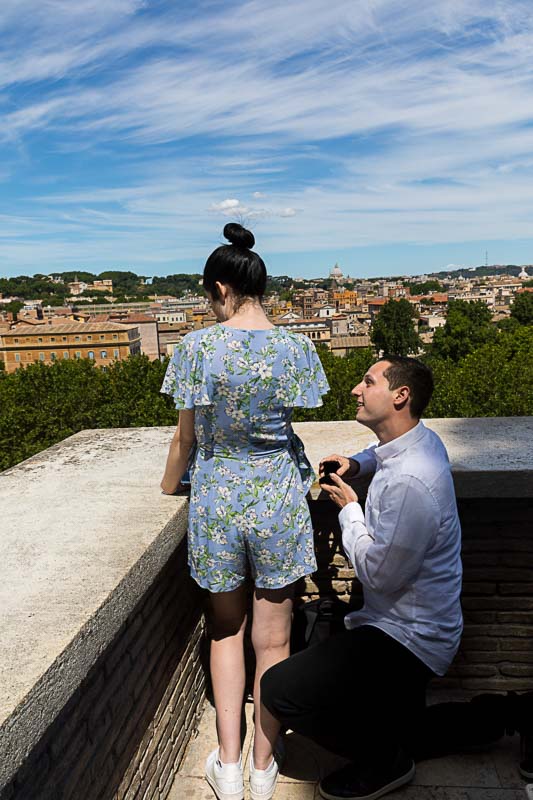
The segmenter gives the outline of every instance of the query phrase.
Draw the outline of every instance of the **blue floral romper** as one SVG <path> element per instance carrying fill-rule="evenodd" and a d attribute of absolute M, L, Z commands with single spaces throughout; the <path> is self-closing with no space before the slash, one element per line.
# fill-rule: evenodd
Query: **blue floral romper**
<path fill-rule="evenodd" d="M 258 588 L 281 588 L 316 570 L 312 528 L 306 495 L 315 477 L 302 445 L 291 426 L 292 407 L 319 407 L 329 386 L 313 344 L 307 337 L 288 331 L 282 327 L 265 330 L 240 330 L 219 324 L 189 333 L 177 346 L 170 361 L 161 391 L 173 396 L 177 409 L 195 409 L 195 428 L 197 443 L 191 458 L 191 491 L 189 515 L 188 553 L 191 574 L 199 585 L 213 592 L 231 591 L 244 582 L 248 567 Z"/>

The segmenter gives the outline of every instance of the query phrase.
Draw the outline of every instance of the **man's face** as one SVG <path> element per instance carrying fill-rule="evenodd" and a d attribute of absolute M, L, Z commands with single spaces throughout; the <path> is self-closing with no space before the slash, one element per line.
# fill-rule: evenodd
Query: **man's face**
<path fill-rule="evenodd" d="M 357 398 L 358 407 L 356 414 L 357 421 L 372 429 L 393 415 L 395 391 L 390 389 L 388 381 L 383 374 L 391 364 L 386 361 L 380 361 L 371 366 L 358 384 L 352 389 L 351 394 Z"/>

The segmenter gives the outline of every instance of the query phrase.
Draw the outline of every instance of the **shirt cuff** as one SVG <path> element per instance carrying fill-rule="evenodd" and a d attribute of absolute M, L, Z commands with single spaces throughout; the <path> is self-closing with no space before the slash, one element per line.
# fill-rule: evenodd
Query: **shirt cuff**
<path fill-rule="evenodd" d="M 365 519 L 363 511 L 359 503 L 355 501 L 353 501 L 344 506 L 339 513 L 339 522 L 342 527 L 357 522 L 365 523 Z"/>

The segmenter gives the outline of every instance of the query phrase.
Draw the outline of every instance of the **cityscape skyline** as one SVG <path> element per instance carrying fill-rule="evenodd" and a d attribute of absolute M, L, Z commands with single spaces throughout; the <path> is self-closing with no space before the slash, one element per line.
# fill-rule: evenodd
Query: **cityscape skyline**
<path fill-rule="evenodd" d="M 0 275 L 6 277 L 39 272 L 118 269 L 153 275 L 201 271 L 207 254 L 222 241 L 223 223 L 235 218 L 250 226 L 271 274 L 320 277 L 337 261 L 353 277 L 409 275 L 484 264 L 487 249 L 491 264 L 527 264 L 533 261 L 530 217 L 533 210 L 533 71 L 529 56 L 533 42 L 533 9 L 521 0 L 438 0 L 429 7 L 422 2 L 338 0 L 330 7 L 317 0 L 231 0 L 225 4 L 130 0 L 64 2 L 60 0 L 5 0 L 0 11 L 2 41 L 0 107 Z"/>

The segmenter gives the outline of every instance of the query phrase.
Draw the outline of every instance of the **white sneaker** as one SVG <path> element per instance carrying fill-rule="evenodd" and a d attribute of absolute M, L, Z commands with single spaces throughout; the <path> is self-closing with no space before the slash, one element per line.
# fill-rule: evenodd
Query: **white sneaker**
<path fill-rule="evenodd" d="M 218 800 L 243 800 L 244 796 L 244 785 L 243 778 L 242 757 L 240 757 L 238 762 L 226 764 L 222 763 L 219 758 L 219 747 L 207 757 L 205 768 L 205 776 L 207 781 L 215 793 Z"/>
<path fill-rule="evenodd" d="M 251 800 L 270 800 L 273 796 L 279 772 L 279 768 L 275 754 L 270 765 L 265 770 L 260 770 L 255 768 L 253 760 L 253 747 L 250 753 L 249 768 L 249 774 L 250 794 Z"/>

